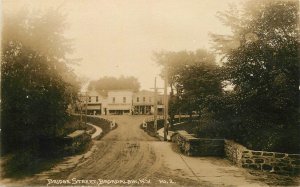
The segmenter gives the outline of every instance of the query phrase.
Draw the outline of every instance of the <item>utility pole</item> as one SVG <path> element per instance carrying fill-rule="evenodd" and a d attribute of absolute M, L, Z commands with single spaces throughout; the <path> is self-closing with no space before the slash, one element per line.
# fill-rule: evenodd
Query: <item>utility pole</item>
<path fill-rule="evenodd" d="M 157 91 L 156 82 L 156 78 L 155 76 L 154 91 L 154 126 L 155 134 L 157 131 Z"/>
<path fill-rule="evenodd" d="M 164 62 L 167 64 L 165 64 L 164 81 L 164 141 L 167 141 L 168 127 L 168 98 L 167 91 L 168 81 L 168 77 L 167 62 Z"/>
<path fill-rule="evenodd" d="M 162 88 L 157 88 L 156 82 L 156 78 L 155 76 L 154 88 L 150 88 L 153 89 L 154 89 L 154 129 L 156 134 L 157 132 L 157 107 L 158 109 L 157 104 L 157 99 L 158 89 L 164 89 Z"/>
<path fill-rule="evenodd" d="M 88 100 L 87 91 L 85 94 L 85 105 L 86 103 L 85 108 L 85 125 L 87 125 L 87 106 Z"/>
<path fill-rule="evenodd" d="M 80 93 L 80 125 L 82 125 L 82 108 L 83 102 L 82 97 L 82 93 Z"/>

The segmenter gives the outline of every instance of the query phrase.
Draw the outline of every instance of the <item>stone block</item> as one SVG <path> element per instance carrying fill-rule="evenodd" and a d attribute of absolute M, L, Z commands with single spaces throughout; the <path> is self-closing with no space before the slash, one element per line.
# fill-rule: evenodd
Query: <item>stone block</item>
<path fill-rule="evenodd" d="M 272 166 L 267 164 L 263 164 L 262 166 L 262 170 L 269 171 L 271 171 L 273 167 Z"/>
<path fill-rule="evenodd" d="M 260 151 L 252 151 L 252 154 L 258 156 L 258 155 L 262 155 L 262 152 Z"/>
<path fill-rule="evenodd" d="M 289 165 L 287 163 L 277 162 L 279 163 L 275 163 L 274 165 L 280 167 L 285 167 Z"/>
<path fill-rule="evenodd" d="M 242 153 L 242 158 L 251 158 L 251 154 L 244 153 L 243 155 Z"/>
<path fill-rule="evenodd" d="M 274 153 L 272 152 L 263 152 L 263 154 L 261 155 L 266 156 L 274 156 Z"/>
<path fill-rule="evenodd" d="M 276 162 L 276 159 L 272 157 L 266 157 L 265 159 L 264 157 L 265 163 L 272 163 Z"/>
<path fill-rule="evenodd" d="M 250 157 L 254 159 L 263 158 L 261 156 L 252 156 Z"/>
<path fill-rule="evenodd" d="M 285 157 L 285 153 L 275 153 L 275 158 L 284 158 Z"/>
<path fill-rule="evenodd" d="M 247 168 L 259 170 L 261 169 L 261 165 L 259 164 L 249 164 L 249 167 Z"/>
<path fill-rule="evenodd" d="M 264 163 L 264 159 L 255 159 L 255 163 Z"/>
<path fill-rule="evenodd" d="M 253 160 L 248 159 L 244 162 L 249 163 L 253 163 Z"/>
<path fill-rule="evenodd" d="M 276 159 L 275 163 L 276 162 L 279 162 L 287 164 L 291 163 L 290 162 L 290 160 L 288 159 Z"/>

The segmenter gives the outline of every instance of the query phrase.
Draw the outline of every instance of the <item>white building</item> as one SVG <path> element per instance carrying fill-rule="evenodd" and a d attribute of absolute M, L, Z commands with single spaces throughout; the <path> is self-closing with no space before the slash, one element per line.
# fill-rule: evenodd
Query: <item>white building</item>
<path fill-rule="evenodd" d="M 116 90 L 112 91 L 108 91 L 107 104 L 107 108 L 108 114 L 119 114 L 117 115 L 126 114 L 132 114 L 132 102 L 133 92 L 129 90 Z"/>
<path fill-rule="evenodd" d="M 130 90 L 112 90 L 107 92 L 107 96 L 100 94 L 97 91 L 94 90 L 83 93 L 79 95 L 81 102 L 78 108 L 78 112 L 82 111 L 82 113 L 87 112 L 88 115 L 107 115 L 138 114 L 153 114 L 154 110 L 154 92 L 145 90 L 138 92 L 134 92 Z M 158 112 L 159 114 L 163 112 L 163 95 L 157 95 Z"/>
<path fill-rule="evenodd" d="M 134 111 L 133 114 L 149 114 L 153 113 L 154 109 L 154 92 L 150 91 L 143 90 L 138 92 L 137 92 L 133 94 L 133 103 L 132 101 Z"/>
<path fill-rule="evenodd" d="M 84 93 L 81 93 L 79 96 L 81 102 L 78 110 L 83 112 L 82 113 L 88 112 L 86 113 L 89 115 L 100 115 L 102 114 L 102 110 L 103 100 L 105 100 L 105 98 L 97 92 L 94 90 Z"/>

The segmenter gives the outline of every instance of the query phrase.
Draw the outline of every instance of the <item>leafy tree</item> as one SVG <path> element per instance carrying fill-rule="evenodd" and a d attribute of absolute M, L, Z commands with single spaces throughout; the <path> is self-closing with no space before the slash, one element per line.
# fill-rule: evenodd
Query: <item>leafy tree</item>
<path fill-rule="evenodd" d="M 74 79 L 75 75 L 65 64 L 71 61 L 65 55 L 72 51 L 70 40 L 65 39 L 63 32 L 65 25 L 63 16 L 56 10 L 50 10 L 44 13 L 40 12 L 30 12 L 26 10 L 14 13 L 3 13 L 3 21 L 1 67 L 1 133 L 2 153 L 29 150 L 35 155 L 42 154 L 42 147 L 40 147 L 40 142 L 46 139 L 50 140 L 61 135 L 62 131 L 62 127 L 67 117 L 66 110 L 69 103 L 76 98 L 78 87 L 77 83 Z M 49 141 L 49 145 L 54 143 Z M 73 82 L 67 81 L 73 79 Z M 50 150 L 47 150 L 48 154 Z"/>
<path fill-rule="evenodd" d="M 220 13 L 220 17 L 223 22 L 232 29 L 232 36 L 212 35 L 215 45 L 216 50 L 224 55 L 224 79 L 229 81 L 234 85 L 234 89 L 231 95 L 231 103 L 226 104 L 233 106 L 233 119 L 237 120 L 235 124 L 239 126 L 238 131 L 234 132 L 241 134 L 235 139 L 245 144 L 251 148 L 256 149 L 299 152 L 299 115 L 299 16 L 299 5 L 297 1 L 291 1 L 267 0 L 263 1 L 251 1 L 247 2 L 241 11 L 233 7 L 228 11 Z"/>
<path fill-rule="evenodd" d="M 154 54 L 155 59 L 158 64 L 164 65 L 162 72 L 167 68 L 168 74 L 168 78 L 171 89 L 170 100 L 170 104 L 169 102 L 171 121 L 174 117 L 174 115 L 182 112 L 187 113 L 191 115 L 193 111 L 197 111 L 200 115 L 202 109 L 206 108 L 206 101 L 209 95 L 217 95 L 221 93 L 221 83 L 218 74 L 218 67 L 215 62 L 215 58 L 213 54 L 210 53 L 205 50 L 198 50 L 194 52 L 181 51 L 179 52 L 162 52 Z"/>
<path fill-rule="evenodd" d="M 100 80 L 92 81 L 90 82 L 88 88 L 90 90 L 94 89 L 100 93 L 101 94 L 106 95 L 108 90 L 132 90 L 136 92 L 139 90 L 140 86 L 140 84 L 136 78 L 132 76 L 127 77 L 121 76 L 119 78 L 113 77 L 105 77 L 98 79 Z"/>
<path fill-rule="evenodd" d="M 181 70 L 180 75 L 177 80 L 177 87 L 180 91 L 179 93 L 181 97 L 185 100 L 189 100 L 192 106 L 188 106 L 199 113 L 206 107 L 207 103 L 206 103 L 209 96 L 216 95 L 220 95 L 222 92 L 221 82 L 218 76 L 218 67 L 213 64 L 209 64 L 201 63 L 196 65 L 187 66 Z"/>

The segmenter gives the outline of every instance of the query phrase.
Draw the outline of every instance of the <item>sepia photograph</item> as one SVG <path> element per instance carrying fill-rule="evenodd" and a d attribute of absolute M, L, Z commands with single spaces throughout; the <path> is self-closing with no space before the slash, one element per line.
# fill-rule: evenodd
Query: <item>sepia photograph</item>
<path fill-rule="evenodd" d="M 0 108 L 0 186 L 7 187 L 40 186 L 131 186 L 244 187 L 287 186 L 300 186 L 300 0 L 0 0 L 1 49 Z"/>

